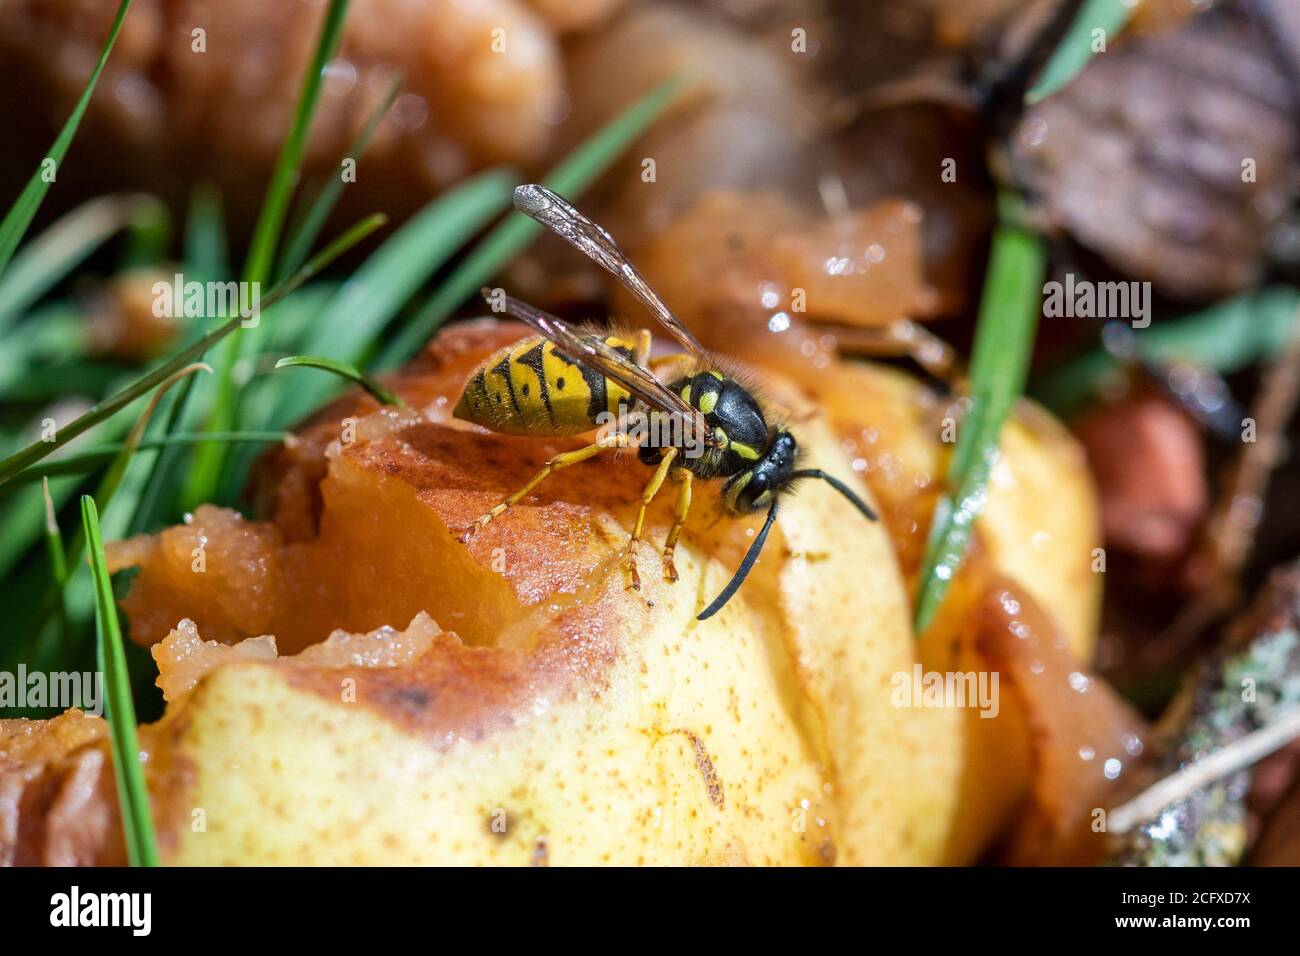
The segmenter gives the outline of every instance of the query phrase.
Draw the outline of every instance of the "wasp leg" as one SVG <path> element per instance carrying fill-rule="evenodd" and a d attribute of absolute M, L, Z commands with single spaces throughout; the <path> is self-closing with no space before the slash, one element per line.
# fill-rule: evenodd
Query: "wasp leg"
<path fill-rule="evenodd" d="M 671 468 L 672 464 L 678 453 L 676 447 L 668 447 L 661 452 L 661 460 L 643 493 L 642 501 L 634 527 L 624 552 L 623 563 L 629 573 L 631 590 L 640 590 L 640 580 L 635 561 L 635 545 L 640 539 L 647 509 L 660 489 Z"/>
<path fill-rule="evenodd" d="M 674 583 L 679 579 L 674 560 L 674 551 L 691 506 L 693 474 L 689 469 L 679 466 L 671 471 L 671 479 L 679 483 L 678 495 L 674 513 L 674 522 L 667 537 L 663 554 L 663 567 L 666 580 Z"/>
<path fill-rule="evenodd" d="M 460 542 L 466 543 L 485 526 L 520 501 L 553 472 L 581 462 L 593 457 L 603 451 L 613 448 L 624 448 L 630 444 L 629 435 L 622 433 L 617 433 L 602 438 L 593 444 L 557 455 L 548 461 L 528 483 L 519 490 L 505 499 L 472 523 L 460 536 Z"/>

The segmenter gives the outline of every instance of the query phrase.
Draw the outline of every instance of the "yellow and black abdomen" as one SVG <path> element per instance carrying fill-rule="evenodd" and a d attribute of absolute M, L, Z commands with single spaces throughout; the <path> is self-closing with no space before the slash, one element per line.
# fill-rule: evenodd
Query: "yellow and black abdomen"
<path fill-rule="evenodd" d="M 553 342 L 535 335 L 494 353 L 469 377 L 453 415 L 503 434 L 559 436 L 577 435 L 604 425 L 634 403 L 626 389 L 593 370 L 573 362 L 555 350 Z M 608 337 L 605 343 L 633 359 L 634 345 L 618 337 Z"/>

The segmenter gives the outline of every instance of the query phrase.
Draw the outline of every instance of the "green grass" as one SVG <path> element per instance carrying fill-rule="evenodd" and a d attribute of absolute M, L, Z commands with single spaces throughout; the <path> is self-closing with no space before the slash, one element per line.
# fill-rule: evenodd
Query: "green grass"
<path fill-rule="evenodd" d="M 26 552 L 38 542 L 44 530 L 45 509 L 42 491 L 31 482 L 12 490 L 0 485 L 0 493 L 5 496 L 0 502 L 0 563 L 0 581 L 4 580 L 19 567 Z M 57 508 L 61 508 L 73 498 L 80 483 L 78 479 L 61 476 L 51 476 L 49 493 Z M 91 433 L 97 441 L 112 443 L 123 437 L 130 423 L 125 415 L 104 421 Z M 5 642 L 0 635 L 0 646 Z"/>
<path fill-rule="evenodd" d="M 221 193 L 211 182 L 200 182 L 191 191 L 186 216 L 181 264 L 181 273 L 198 281 L 229 281 L 231 275 Z M 175 489 L 185 487 L 186 475 L 192 472 L 193 447 L 170 446 L 165 448 L 155 457 L 141 492 L 130 526 L 133 534 L 154 528 L 168 516 L 174 518 L 179 501 Z M 200 430 L 204 425 L 204 420 L 216 391 L 210 376 L 200 381 L 192 378 L 185 382 L 166 410 L 167 430 Z M 202 324 L 192 322 L 183 331 L 182 344 L 191 344 L 202 336 Z M 310 298 L 305 290 L 283 302 L 277 322 L 303 298 Z"/>
<path fill-rule="evenodd" d="M 242 282 L 260 286 L 269 281 L 286 216 L 299 179 L 306 141 L 320 96 L 325 68 L 337 51 L 350 0 L 330 0 L 316 44 L 304 75 L 292 125 L 278 155 L 253 233 L 241 277 Z M 258 352 L 263 332 L 260 326 L 243 329 L 223 344 L 216 358 L 217 373 L 215 395 L 205 428 L 214 431 L 229 430 L 238 420 L 237 405 L 240 389 L 234 379 L 235 366 L 241 358 L 249 358 Z M 194 500 L 207 500 L 215 494 L 226 462 L 226 446 L 216 443 L 200 445 L 194 463 L 188 493 Z"/>
<path fill-rule="evenodd" d="M 139 447 L 157 406 L 171 387 L 188 376 L 201 371 L 211 373 L 213 369 L 205 363 L 194 362 L 180 368 L 170 374 L 151 393 L 143 411 L 129 432 L 126 440 L 103 477 L 95 494 L 96 501 L 106 508 L 124 479 L 133 455 Z"/>
<path fill-rule="evenodd" d="M 46 554 L 49 564 L 50 578 L 57 592 L 56 623 L 60 643 L 66 648 L 71 635 L 71 622 L 65 597 L 68 578 L 68 571 L 65 547 L 54 504 L 49 488 L 49 478 L 42 478 L 42 492 L 45 509 L 45 532 Z"/>
<path fill-rule="evenodd" d="M 349 0 L 330 0 L 319 37 L 305 74 L 292 125 L 280 152 L 255 226 L 242 277 L 245 282 L 265 282 L 270 279 L 272 266 L 286 215 L 296 187 L 307 137 L 319 99 L 325 68 L 336 55 L 349 6 Z"/>
<path fill-rule="evenodd" d="M 401 407 L 405 404 L 400 397 L 375 380 L 361 372 L 354 366 L 348 363 L 319 356 L 296 355 L 284 357 L 276 362 L 275 369 L 294 367 L 308 367 L 324 370 L 359 385 L 381 404 Z"/>
<path fill-rule="evenodd" d="M 0 276 L 4 273 L 52 183 L 48 181 L 42 163 L 0 223 Z M 122 0 L 94 69 L 73 110 L 44 159 L 53 161 L 56 175 L 76 132 L 117 38 L 132 0 Z"/>
<path fill-rule="evenodd" d="M 109 465 L 129 446 L 124 442 L 105 445 L 29 467 L 0 488 L 0 495 L 12 492 L 30 482 L 41 481 L 52 477 L 91 474 Z M 165 433 L 161 437 L 141 440 L 134 447 L 135 451 L 191 446 L 207 441 L 217 441 L 232 444 L 263 444 L 281 442 L 291 435 L 289 431 L 277 430 L 247 431 L 216 433 L 204 432 L 184 433 L 164 429 Z"/>
<path fill-rule="evenodd" d="M 325 268 L 375 232 L 386 220 L 372 215 L 308 256 L 342 191 L 338 175 L 310 195 L 294 197 L 305 145 L 320 92 L 322 68 L 334 54 L 348 3 L 335 0 L 328 8 L 292 123 L 269 183 L 241 277 L 273 286 L 261 296 L 262 326 L 241 330 L 238 316 L 183 324 L 170 355 L 132 369 L 91 356 L 86 307 L 78 297 L 59 293 L 93 255 L 116 262 L 117 271 L 163 265 L 172 249 L 171 223 L 165 208 L 150 196 L 106 197 L 76 208 L 19 249 L 48 184 L 29 185 L 0 226 L 8 269 L 0 274 L 0 449 L 0 606 L 10 629 L 0 637 L 0 667 L 22 661 L 39 670 L 84 670 L 96 665 L 105 674 L 115 777 L 130 861 L 156 865 L 158 856 L 136 738 L 137 706 L 153 717 L 162 709 L 146 654 L 124 639 L 102 541 L 158 529 L 198 502 L 234 504 L 254 448 L 287 437 L 281 427 L 312 411 L 345 381 L 357 382 L 383 403 L 402 403 L 366 370 L 396 326 L 403 344 L 386 354 L 411 356 L 446 317 L 532 239 L 539 227 L 513 216 L 487 237 L 405 324 L 412 299 L 509 205 L 514 172 L 486 170 L 438 197 L 383 242 L 346 279 L 317 281 Z M 668 106 L 673 90 L 666 84 L 633 105 L 571 154 L 543 181 L 572 196 L 592 182 Z M 189 280 L 214 281 L 232 278 L 220 192 L 202 183 L 194 188 L 181 235 L 181 271 Z M 73 393 L 96 401 L 89 410 L 61 426 L 52 440 L 19 445 L 48 402 Z M 396 79 L 348 150 L 359 158 L 401 87 Z M 99 69 L 51 154 L 63 159 Z M 240 357 L 256 362 L 252 379 L 243 386 L 233 378 Z M 335 377 L 286 371 L 268 374 L 272 365 L 323 368 Z M 216 375 L 195 376 L 204 357 L 214 358 Z M 106 58 L 128 5 L 123 3 L 103 54 Z M 82 519 L 73 534 L 72 512 L 79 497 Z"/>
<path fill-rule="evenodd" d="M 430 203 L 378 248 L 339 291 L 337 296 L 291 349 L 378 371 L 389 371 L 416 354 L 446 319 L 523 249 L 542 228 L 525 216 L 510 216 L 482 239 L 416 313 L 390 334 L 395 318 L 419 287 L 495 215 L 508 207 L 514 179 L 508 171 L 488 171 L 472 178 Z M 567 195 L 576 195 L 594 181 L 671 103 L 678 85 L 672 80 L 653 89 L 596 132 L 544 178 L 545 183 Z M 239 426 L 247 428 L 285 427 L 318 407 L 338 390 L 328 382 L 306 383 L 292 389 L 264 381 L 251 383 L 240 406 Z M 250 454 L 235 451 L 216 497 L 231 498 L 243 484 L 250 464 Z M 205 484 L 191 487 L 185 502 L 191 507 L 212 497 Z"/>
<path fill-rule="evenodd" d="M 83 311 L 74 303 L 60 301 L 36 308 L 23 325 L 0 337 L 0 401 L 19 402 L 37 402 L 72 394 L 99 395 L 106 384 L 122 375 L 121 367 L 86 361 L 91 339 Z"/>
<path fill-rule="evenodd" d="M 210 280 L 223 279 L 229 275 L 229 267 L 221 195 L 218 189 L 210 183 L 201 183 L 192 190 L 187 214 L 184 240 L 183 271 L 198 280 Z"/>
<path fill-rule="evenodd" d="M 150 802 L 139 755 L 140 751 L 134 703 L 115 599 L 105 557 L 97 507 L 93 497 L 83 494 L 81 502 L 83 532 L 89 546 L 96 601 L 97 665 L 103 676 L 106 714 L 110 727 L 110 744 L 128 859 L 132 866 L 158 866 L 159 858 Z"/>
<path fill-rule="evenodd" d="M 119 257 L 117 272 L 122 273 L 161 264 L 168 254 L 171 243 L 172 224 L 171 213 L 165 204 L 157 198 L 146 194 L 131 197 L 133 200 L 125 234 L 125 247 Z"/>
<path fill-rule="evenodd" d="M 12 260 L 0 280 L 0 335 L 4 334 L 19 317 L 117 232 L 157 216 L 160 205 L 153 197 L 126 195 L 96 198 L 67 213 L 24 247 Z"/>
<path fill-rule="evenodd" d="M 423 284 L 495 216 L 509 206 L 514 177 L 503 170 L 481 173 L 430 203 L 392 235 L 355 271 L 327 306 L 304 331 L 294 350 L 356 365 L 363 363 L 399 312 Z M 332 397 L 330 382 L 299 382 L 291 389 L 280 385 L 269 400 L 270 418 L 243 417 L 242 422 L 251 427 L 289 425 Z"/>
<path fill-rule="evenodd" d="M 949 464 L 945 490 L 936 505 L 921 571 L 914 630 L 918 636 L 929 627 L 966 555 L 974 525 L 984 507 L 990 472 L 997 459 L 1001 428 L 1023 389 L 1041 307 L 1041 293 L 1047 255 L 1040 239 L 1023 228 L 1003 222 L 995 232 L 979 313 L 972 355 L 969 387 L 969 407 L 957 428 L 957 442 Z"/>
<path fill-rule="evenodd" d="M 1123 29 L 1136 8 L 1136 4 L 1125 0 L 1085 0 L 1067 32 L 1051 55 L 1033 86 L 1026 93 L 1026 103 L 1035 103 L 1062 89 L 1084 68 L 1093 56 L 1093 30 L 1104 30 L 1107 47 Z"/>
<path fill-rule="evenodd" d="M 328 218 L 342 194 L 344 181 L 337 169 L 327 177 L 324 184 L 299 220 L 290 231 L 275 272 L 278 277 L 291 273 L 306 260 Z M 357 160 L 364 154 L 377 127 L 392 105 L 401 89 L 403 78 L 400 72 L 393 78 L 388 89 L 346 151 L 345 157 Z"/>
<path fill-rule="evenodd" d="M 1160 365 L 1182 362 L 1230 375 L 1256 362 L 1267 361 L 1281 353 L 1290 338 L 1300 309 L 1300 292 L 1288 286 L 1271 286 L 1238 295 L 1181 318 L 1157 322 L 1131 336 L 1132 358 Z M 1067 360 L 1034 378 L 1029 394 L 1062 417 L 1072 415 L 1093 398 L 1108 379 L 1123 372 L 1121 359 L 1099 347 Z"/>
<path fill-rule="evenodd" d="M 50 442 L 38 441 L 0 461 L 0 485 L 25 468 L 46 457 L 97 423 L 113 415 L 160 385 L 178 370 L 198 359 L 212 347 L 238 328 L 242 320 L 236 316 L 173 356 L 171 360 L 156 368 L 109 398 L 102 401 L 77 419 L 59 429 L 56 439 Z M 261 303 L 265 310 L 287 296 L 337 258 L 384 224 L 386 218 L 376 213 L 349 229 L 296 273 L 277 286 Z"/>

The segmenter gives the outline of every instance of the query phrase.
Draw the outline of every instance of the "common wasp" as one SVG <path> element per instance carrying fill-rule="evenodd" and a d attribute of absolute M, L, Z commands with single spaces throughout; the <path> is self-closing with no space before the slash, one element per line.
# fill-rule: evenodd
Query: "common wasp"
<path fill-rule="evenodd" d="M 632 335 L 601 334 L 574 326 L 557 317 L 497 291 L 483 289 L 486 301 L 540 333 L 491 354 L 470 376 L 453 414 L 499 433 L 551 437 L 578 435 L 600 428 L 604 433 L 590 445 L 556 455 L 526 484 L 476 520 L 460 537 L 463 543 L 534 490 L 548 475 L 611 449 L 637 447 L 639 461 L 653 469 L 622 559 L 633 589 L 641 587 L 633 550 L 642 535 L 647 509 L 667 480 L 677 485 L 676 507 L 662 556 L 665 578 L 677 581 L 673 554 L 691 505 L 693 480 L 720 481 L 724 509 L 735 517 L 766 510 L 766 518 L 729 583 L 697 617 L 703 621 L 718 612 L 738 590 L 758 558 L 777 515 L 778 502 L 800 478 L 825 480 L 870 521 L 877 516 L 849 487 L 820 469 L 797 467 L 799 449 L 794 435 L 785 425 L 773 425 L 750 389 L 726 373 L 646 282 L 608 233 L 559 196 L 541 185 L 521 185 L 514 190 L 514 206 L 554 232 L 611 273 L 655 316 L 687 353 L 651 359 L 652 334 L 644 329 Z M 636 413 L 658 413 L 666 427 L 646 428 Z"/>

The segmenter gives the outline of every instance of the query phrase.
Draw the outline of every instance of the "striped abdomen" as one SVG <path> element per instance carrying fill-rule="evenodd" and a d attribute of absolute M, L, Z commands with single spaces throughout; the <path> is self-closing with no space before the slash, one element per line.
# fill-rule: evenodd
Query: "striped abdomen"
<path fill-rule="evenodd" d="M 494 353 L 470 376 L 454 412 L 456 417 L 504 434 L 564 436 L 584 433 L 609 422 L 601 413 L 618 417 L 621 407 L 630 408 L 633 403 L 627 390 L 593 370 L 572 362 L 556 351 L 551 341 L 535 335 Z M 633 343 L 612 335 L 605 342 L 635 361 Z"/>

